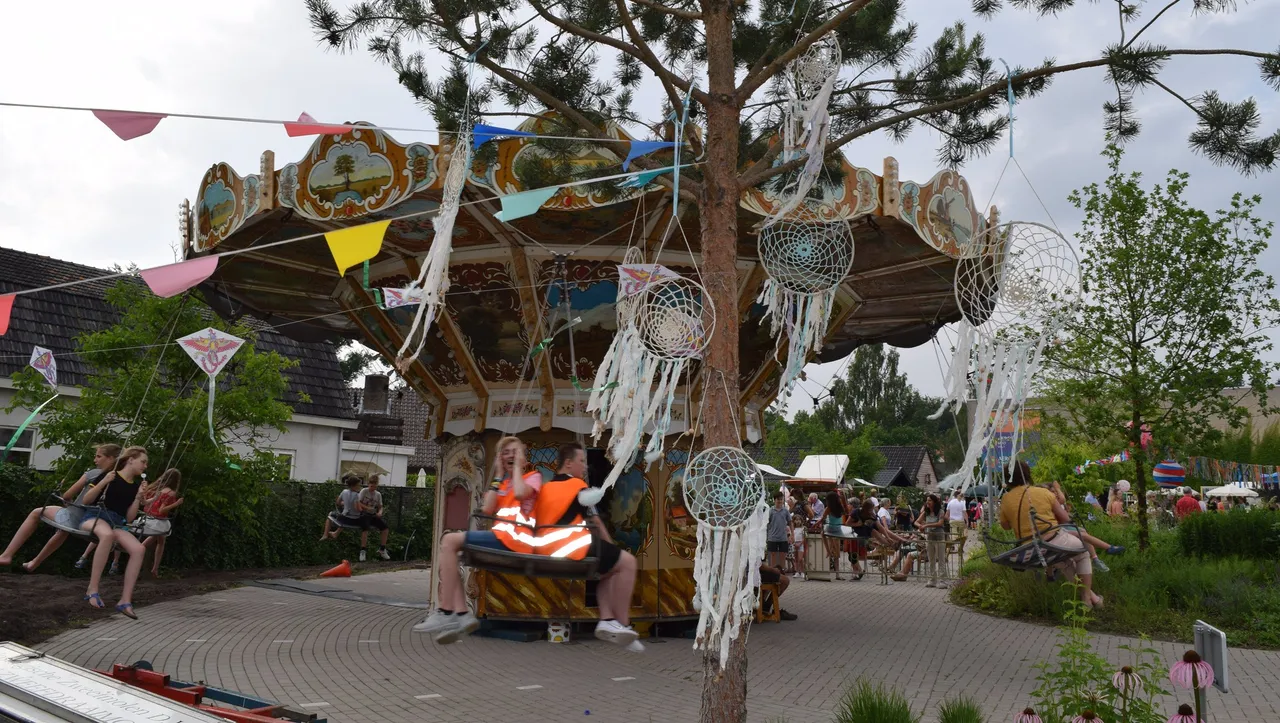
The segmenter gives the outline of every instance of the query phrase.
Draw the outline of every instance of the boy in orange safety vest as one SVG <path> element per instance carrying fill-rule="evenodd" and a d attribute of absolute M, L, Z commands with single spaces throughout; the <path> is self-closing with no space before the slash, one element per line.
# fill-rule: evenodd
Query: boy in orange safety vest
<path fill-rule="evenodd" d="M 435 643 L 446 644 L 457 642 L 461 636 L 476 631 L 480 622 L 468 607 L 460 576 L 458 554 L 464 544 L 505 549 L 507 542 L 494 531 L 449 532 L 441 538 L 438 608 L 422 622 L 413 627 L 414 632 L 434 634 Z M 520 530 L 532 530 L 531 510 L 542 481 L 540 473 L 527 469 L 524 444 L 517 437 L 503 437 L 496 447 L 497 460 L 491 484 L 482 504 L 482 514 L 499 517 L 493 530 L 513 525 Z"/>

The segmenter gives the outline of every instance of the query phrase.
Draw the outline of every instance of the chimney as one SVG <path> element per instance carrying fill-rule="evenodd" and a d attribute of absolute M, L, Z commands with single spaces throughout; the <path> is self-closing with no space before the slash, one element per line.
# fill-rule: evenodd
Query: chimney
<path fill-rule="evenodd" d="M 361 408 L 361 413 L 384 414 L 389 413 L 389 376 L 381 374 L 369 374 L 364 377 L 364 387 Z"/>

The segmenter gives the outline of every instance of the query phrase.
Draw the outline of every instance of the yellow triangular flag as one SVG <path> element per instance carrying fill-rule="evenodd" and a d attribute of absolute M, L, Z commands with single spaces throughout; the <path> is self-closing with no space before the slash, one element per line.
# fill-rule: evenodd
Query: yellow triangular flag
<path fill-rule="evenodd" d="M 326 233 L 326 240 L 340 275 L 345 275 L 348 269 L 373 258 L 380 250 L 385 233 L 391 220 L 370 223 Z"/>

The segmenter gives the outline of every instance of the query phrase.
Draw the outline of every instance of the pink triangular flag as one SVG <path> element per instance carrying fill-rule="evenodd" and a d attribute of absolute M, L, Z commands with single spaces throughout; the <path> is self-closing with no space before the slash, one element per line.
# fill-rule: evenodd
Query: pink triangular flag
<path fill-rule="evenodd" d="M 0 336 L 4 335 L 7 331 L 9 327 L 11 312 L 15 297 L 13 294 L 0 295 Z"/>
<path fill-rule="evenodd" d="M 161 119 L 166 118 L 167 114 L 105 110 L 91 110 L 94 115 L 122 140 L 130 140 L 150 133 L 156 128 Z"/>
<path fill-rule="evenodd" d="M 331 134 L 340 135 L 351 131 L 351 126 L 318 123 L 309 113 L 302 112 L 297 122 L 285 122 L 284 125 L 288 136 L 293 137 L 308 135 L 316 135 Z"/>
<path fill-rule="evenodd" d="M 154 294 L 163 298 L 171 297 L 193 287 L 207 279 L 217 267 L 217 256 L 206 256 L 199 258 L 163 266 L 141 270 L 140 274 Z"/>

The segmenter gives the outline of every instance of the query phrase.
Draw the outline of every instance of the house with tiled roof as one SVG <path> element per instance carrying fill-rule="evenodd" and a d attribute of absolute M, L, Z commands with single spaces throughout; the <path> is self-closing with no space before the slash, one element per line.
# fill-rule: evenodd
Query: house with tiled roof
<path fill-rule="evenodd" d="M 379 460 L 400 470 L 400 480 L 387 479 L 388 484 L 402 483 L 410 451 L 393 445 L 366 445 L 354 450 L 343 444 L 343 431 L 358 429 L 358 423 L 340 371 L 335 345 L 319 341 L 306 342 L 294 340 L 255 320 L 241 319 L 257 332 L 257 348 L 262 351 L 274 351 L 299 364 L 285 373 L 290 387 L 286 400 L 294 412 L 284 431 L 258 444 L 291 461 L 291 478 L 317 482 L 338 478 L 343 458 Z M 12 374 L 27 366 L 34 345 L 52 350 L 57 363 L 59 390 L 64 396 L 77 397 L 93 368 L 75 354 L 75 337 L 105 328 L 117 322 L 117 312 L 105 299 L 106 292 L 117 282 L 113 279 L 78 283 L 58 289 L 16 296 L 7 333 L 0 337 L 0 436 L 6 443 L 29 411 L 21 409 L 4 412 L 12 396 Z M 0 247 L 0 293 L 90 279 L 111 273 L 106 270 Z M 40 469 L 51 469 L 63 450 L 42 445 L 39 431 L 32 424 L 17 441 L 10 457 Z"/>
<path fill-rule="evenodd" d="M 928 490 L 936 490 L 939 480 L 929 449 L 921 444 L 913 446 L 873 446 L 872 449 L 881 454 L 887 461 L 870 482 L 879 486 L 913 486 Z"/>

